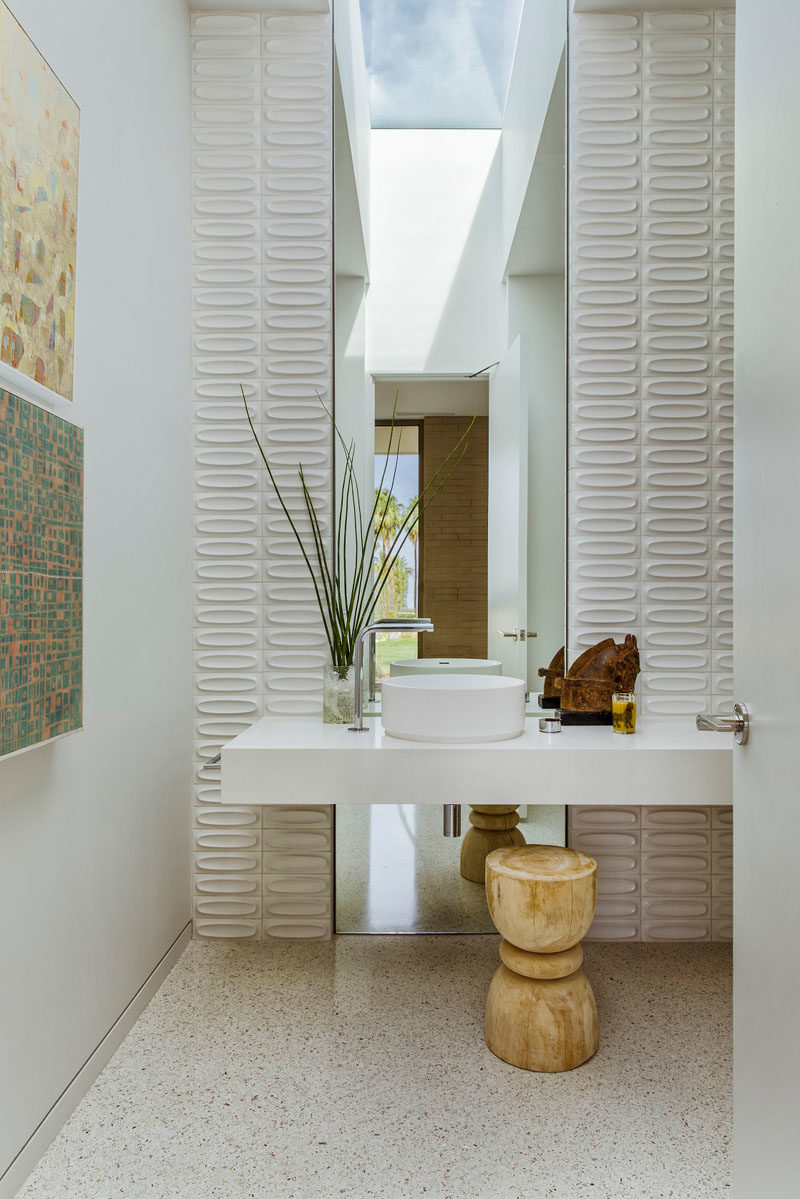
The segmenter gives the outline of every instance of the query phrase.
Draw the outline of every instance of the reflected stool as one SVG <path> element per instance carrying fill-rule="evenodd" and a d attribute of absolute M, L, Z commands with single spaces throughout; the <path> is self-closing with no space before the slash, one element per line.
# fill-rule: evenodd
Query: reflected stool
<path fill-rule="evenodd" d="M 460 874 L 464 879 L 483 885 L 485 878 L 485 861 L 488 854 L 496 849 L 525 845 L 525 838 L 516 826 L 519 822 L 518 805 L 470 805 L 470 827 L 462 841 L 460 861 Z"/>
<path fill-rule="evenodd" d="M 486 857 L 485 885 L 490 916 L 503 939 L 500 948 L 501 963 L 492 979 L 487 999 L 485 1034 L 487 1046 L 496 1056 L 520 1068 L 544 1072 L 559 1072 L 573 1069 L 594 1056 L 598 1046 L 598 1021 L 593 991 L 582 969 L 583 951 L 580 942 L 592 922 L 596 898 L 596 863 L 592 858 L 568 848 L 545 845 L 526 845 L 495 850 Z"/>

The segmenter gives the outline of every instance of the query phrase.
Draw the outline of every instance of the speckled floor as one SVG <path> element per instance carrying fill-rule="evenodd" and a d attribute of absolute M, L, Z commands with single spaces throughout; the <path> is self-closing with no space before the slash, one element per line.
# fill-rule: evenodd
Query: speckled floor
<path fill-rule="evenodd" d="M 492 1057 L 482 1040 L 483 1004 L 498 950 L 496 937 L 342 937 L 330 943 L 192 944 L 27 1182 L 18 1199 L 139 1199 L 164 1196 L 200 1199 L 308 1199 L 427 1196 L 431 1199 L 526 1199 L 543 1196 L 607 1199 L 691 1199 L 730 1194 L 730 948 L 725 945 L 587 944 L 585 968 L 594 985 L 601 1019 L 601 1046 L 596 1058 L 568 1075 L 538 1075 L 520 1071 Z"/>

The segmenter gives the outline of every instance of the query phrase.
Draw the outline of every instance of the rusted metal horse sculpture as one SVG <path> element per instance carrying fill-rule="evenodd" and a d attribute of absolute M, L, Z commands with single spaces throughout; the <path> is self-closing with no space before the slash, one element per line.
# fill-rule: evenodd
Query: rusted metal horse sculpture
<path fill-rule="evenodd" d="M 546 680 L 542 707 L 555 706 L 554 701 L 561 707 L 563 724 L 611 724 L 611 696 L 618 691 L 633 691 L 640 668 L 638 648 L 635 636 L 628 634 L 620 645 L 611 638 L 607 638 L 583 652 L 564 675 L 564 650 L 560 650 L 547 669 L 541 668 L 538 673 Z"/>

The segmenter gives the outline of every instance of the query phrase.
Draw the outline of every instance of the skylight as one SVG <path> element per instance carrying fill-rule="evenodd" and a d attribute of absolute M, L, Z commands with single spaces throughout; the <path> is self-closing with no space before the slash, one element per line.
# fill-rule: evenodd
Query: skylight
<path fill-rule="evenodd" d="M 366 60 L 369 75 L 372 128 L 406 128 L 489 129 L 501 127 L 523 0 L 360 0 Z"/>

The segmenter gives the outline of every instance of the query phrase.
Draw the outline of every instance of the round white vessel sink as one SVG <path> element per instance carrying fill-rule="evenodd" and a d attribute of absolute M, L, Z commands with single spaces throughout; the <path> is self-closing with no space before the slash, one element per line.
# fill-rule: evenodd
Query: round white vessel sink
<path fill-rule="evenodd" d="M 384 730 L 387 735 L 405 740 L 457 743 L 496 741 L 515 738 L 525 730 L 525 685 L 523 680 L 506 677 L 456 673 L 389 678 L 382 683 L 381 713 Z"/>
<path fill-rule="evenodd" d="M 390 677 L 412 676 L 456 673 L 478 675 L 501 675 L 502 671 L 501 663 L 497 660 L 466 658 L 429 657 L 394 661 L 390 663 Z"/>

